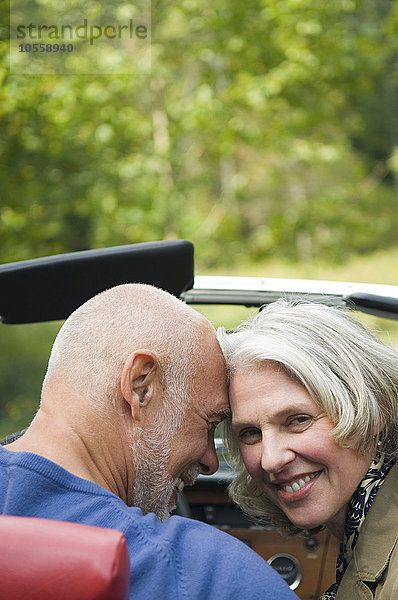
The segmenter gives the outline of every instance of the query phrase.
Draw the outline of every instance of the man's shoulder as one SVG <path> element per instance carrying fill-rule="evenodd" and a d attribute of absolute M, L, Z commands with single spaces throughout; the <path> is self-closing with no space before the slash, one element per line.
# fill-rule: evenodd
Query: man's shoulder
<path fill-rule="evenodd" d="M 174 516 L 161 524 L 153 514 L 148 514 L 135 521 L 135 530 L 140 529 L 140 535 L 135 535 L 127 541 L 131 544 L 130 553 L 138 558 L 137 552 L 150 564 L 156 565 L 157 577 L 162 577 L 170 583 L 174 581 L 175 589 L 192 591 L 185 597 L 208 598 L 248 598 L 266 600 L 291 600 L 297 598 L 280 577 L 261 557 L 240 541 L 226 533 L 200 521 Z"/>
<path fill-rule="evenodd" d="M 70 521 L 113 528 L 116 514 L 123 515 L 125 505 L 121 500 L 97 484 L 80 478 L 67 471 L 55 463 L 37 454 L 26 452 L 12 452 L 0 446 L 0 507 L 4 513 L 26 516 L 38 517 Z M 28 495 L 30 502 L 25 502 Z"/>
<path fill-rule="evenodd" d="M 22 455 L 11 460 L 13 476 L 0 482 L 0 502 L 5 513 L 41 517 L 76 522 L 119 530 L 126 536 L 132 567 L 132 587 L 136 592 L 137 598 L 151 596 L 156 597 L 160 588 L 165 591 L 164 597 L 176 596 L 183 598 L 236 599 L 249 597 L 253 600 L 290 600 L 297 598 L 274 570 L 258 555 L 237 539 L 211 526 L 195 520 L 174 516 L 162 524 L 153 513 L 145 515 L 138 508 L 125 506 L 122 500 L 99 486 L 78 478 L 40 457 Z M 29 489 L 30 502 L 26 503 L 26 493 Z"/>

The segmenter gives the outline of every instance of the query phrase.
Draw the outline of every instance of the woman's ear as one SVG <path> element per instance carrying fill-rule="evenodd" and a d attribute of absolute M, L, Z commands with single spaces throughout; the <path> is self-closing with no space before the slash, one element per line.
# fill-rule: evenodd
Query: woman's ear
<path fill-rule="evenodd" d="M 121 380 L 121 391 L 124 399 L 129 404 L 133 419 L 136 421 L 141 421 L 143 411 L 154 397 L 159 377 L 159 363 L 156 355 L 148 350 L 137 350 L 130 355 L 125 362 L 122 373 Z"/>
<path fill-rule="evenodd" d="M 382 416 L 379 419 L 373 438 L 376 446 L 379 447 L 382 445 L 383 433 L 383 432 L 385 428 L 385 421 Z"/>

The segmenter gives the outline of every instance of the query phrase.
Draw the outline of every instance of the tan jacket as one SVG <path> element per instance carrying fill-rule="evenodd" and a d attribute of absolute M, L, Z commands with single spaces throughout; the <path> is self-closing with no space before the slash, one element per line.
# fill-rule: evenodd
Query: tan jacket
<path fill-rule="evenodd" d="M 398 600 L 398 462 L 392 468 L 385 481 L 376 496 L 365 521 L 362 526 L 352 559 L 348 566 L 338 590 L 335 600 Z"/>

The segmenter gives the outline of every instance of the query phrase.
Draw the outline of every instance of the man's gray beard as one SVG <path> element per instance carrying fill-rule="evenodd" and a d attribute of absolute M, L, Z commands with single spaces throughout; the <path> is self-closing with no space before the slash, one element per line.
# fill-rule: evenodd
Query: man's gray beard
<path fill-rule="evenodd" d="M 133 490 L 133 504 L 142 510 L 143 514 L 151 512 L 155 513 L 159 520 L 163 522 L 169 519 L 171 512 L 177 507 L 170 505 L 171 496 L 178 482 L 177 478 L 172 478 L 167 472 L 167 465 L 169 460 L 171 443 L 178 428 L 163 427 L 159 430 L 147 430 L 140 433 L 138 439 L 133 435 L 131 447 L 134 454 L 135 472 L 135 480 Z M 187 484 L 193 484 L 200 472 L 200 465 L 196 464 L 182 474 Z"/>
<path fill-rule="evenodd" d="M 169 518 L 171 509 L 169 505 L 171 495 L 176 485 L 176 479 L 171 478 L 166 469 L 170 454 L 170 429 L 165 436 L 162 431 L 154 431 L 153 429 L 140 432 L 138 440 L 134 435 L 131 446 L 134 454 L 135 474 L 135 479 L 133 491 L 133 504 L 142 510 L 143 514 L 154 512 L 161 521 L 165 521 Z"/>
<path fill-rule="evenodd" d="M 185 418 L 186 411 L 188 407 L 186 383 L 179 380 L 175 378 L 166 385 L 161 409 L 158 415 L 158 426 L 143 430 L 136 430 L 132 433 L 131 446 L 135 468 L 135 479 L 133 489 L 133 505 L 141 508 L 143 515 L 153 511 L 160 521 L 166 521 L 175 507 L 169 505 L 171 496 L 178 482 L 177 478 L 172 478 L 167 471 L 167 466 L 170 458 L 172 442 Z M 193 483 L 200 472 L 200 465 L 198 463 L 186 471 L 177 475 L 183 477 L 186 482 Z M 187 367 L 185 377 L 189 369 Z"/>

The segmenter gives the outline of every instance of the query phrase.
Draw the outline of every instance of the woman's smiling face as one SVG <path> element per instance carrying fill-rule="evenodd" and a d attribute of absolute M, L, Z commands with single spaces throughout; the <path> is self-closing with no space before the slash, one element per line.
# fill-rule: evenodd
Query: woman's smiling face
<path fill-rule="evenodd" d="M 364 456 L 349 448 L 343 448 L 338 445 L 332 435 L 333 424 L 311 397 L 305 388 L 286 373 L 282 367 L 260 365 L 256 370 L 240 370 L 233 375 L 230 390 L 233 429 L 239 441 L 241 454 L 248 471 L 258 486 L 274 504 L 280 507 L 292 523 L 301 529 L 310 529 L 326 523 L 335 536 L 342 540 L 346 511 L 349 500 L 368 469 L 372 459 L 371 454 Z"/>

